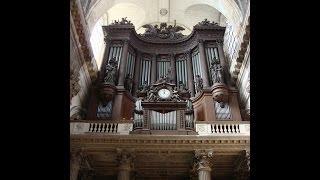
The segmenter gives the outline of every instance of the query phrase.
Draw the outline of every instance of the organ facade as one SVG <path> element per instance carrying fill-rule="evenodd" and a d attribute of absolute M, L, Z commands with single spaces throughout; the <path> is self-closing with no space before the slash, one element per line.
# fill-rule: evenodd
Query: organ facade
<path fill-rule="evenodd" d="M 155 25 L 147 24 L 143 26 L 146 30 L 144 34 L 137 34 L 133 25 L 129 20 L 123 18 L 103 28 L 106 46 L 100 71 L 90 95 L 86 120 L 72 121 L 71 126 L 71 149 L 82 161 L 76 160 L 72 161 L 73 171 L 73 177 L 88 179 L 88 171 L 92 179 L 212 179 L 249 179 L 249 166 L 243 165 L 249 162 L 249 153 L 250 125 L 248 121 L 243 121 L 240 114 L 237 89 L 232 84 L 223 50 L 223 41 L 225 29 L 217 24 L 206 19 L 195 25 L 191 34 L 186 36 L 180 32 L 184 29 L 177 25 L 169 25 L 162 23 Z"/>

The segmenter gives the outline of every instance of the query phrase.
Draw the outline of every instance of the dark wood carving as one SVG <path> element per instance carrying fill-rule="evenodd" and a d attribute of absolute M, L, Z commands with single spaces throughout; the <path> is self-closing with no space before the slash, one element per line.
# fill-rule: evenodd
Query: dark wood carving
<path fill-rule="evenodd" d="M 174 26 L 171 25 L 167 26 L 167 23 L 161 23 L 159 27 L 158 28 L 158 25 L 151 26 L 153 25 L 148 24 L 141 26 L 144 28 L 146 28 L 145 33 L 140 36 L 142 36 L 149 39 L 167 39 L 171 40 L 183 38 L 184 36 L 183 34 L 179 32 L 185 30 L 183 27 L 174 25 Z"/>

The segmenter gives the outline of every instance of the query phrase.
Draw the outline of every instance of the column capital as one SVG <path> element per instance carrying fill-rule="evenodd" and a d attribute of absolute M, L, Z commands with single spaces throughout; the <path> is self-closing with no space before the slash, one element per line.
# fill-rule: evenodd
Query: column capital
<path fill-rule="evenodd" d="M 250 151 L 248 150 L 243 150 L 240 155 L 236 162 L 235 171 L 235 177 L 237 177 L 237 179 L 242 180 L 248 179 L 250 175 Z"/>
<path fill-rule="evenodd" d="M 196 150 L 194 151 L 195 159 L 195 166 L 197 171 L 202 170 L 212 171 L 211 170 L 211 169 L 213 162 L 213 151 L 211 150 Z"/>
<path fill-rule="evenodd" d="M 119 170 L 123 170 L 130 171 L 133 167 L 133 161 L 135 158 L 135 156 L 134 151 L 129 149 L 130 150 L 124 149 L 117 149 L 117 157 L 116 159 L 118 160 Z"/>

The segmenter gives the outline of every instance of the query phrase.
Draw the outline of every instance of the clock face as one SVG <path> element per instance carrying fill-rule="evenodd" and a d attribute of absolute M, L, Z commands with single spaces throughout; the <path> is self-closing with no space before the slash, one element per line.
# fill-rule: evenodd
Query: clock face
<path fill-rule="evenodd" d="M 170 97 L 171 92 L 167 89 L 160 89 L 158 92 L 159 97 L 163 99 L 166 99 Z"/>

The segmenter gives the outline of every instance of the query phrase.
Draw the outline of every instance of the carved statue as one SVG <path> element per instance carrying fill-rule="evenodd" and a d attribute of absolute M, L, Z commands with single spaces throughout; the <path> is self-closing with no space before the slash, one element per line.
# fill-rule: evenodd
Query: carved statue
<path fill-rule="evenodd" d="M 125 76 L 125 81 L 124 85 L 125 89 L 129 91 L 130 92 L 131 92 L 133 83 L 133 80 L 130 75 L 131 74 L 127 74 L 126 78 Z"/>
<path fill-rule="evenodd" d="M 127 17 L 123 18 L 121 18 L 121 21 L 117 20 L 119 21 L 115 20 L 112 24 L 113 25 L 133 25 L 130 20 L 129 22 L 127 19 Z"/>
<path fill-rule="evenodd" d="M 216 83 L 223 83 L 223 74 L 222 70 L 223 70 L 221 65 L 219 64 L 221 63 L 216 62 L 212 62 L 211 65 L 210 69 L 212 70 L 212 78 L 213 84 Z"/>
<path fill-rule="evenodd" d="M 115 85 L 116 83 L 117 67 L 117 65 L 118 67 L 117 62 L 115 57 L 111 58 L 106 66 L 106 74 L 104 79 L 104 83 Z"/>
<path fill-rule="evenodd" d="M 157 101 L 158 99 L 156 94 L 156 90 L 152 87 L 151 87 L 148 93 L 148 101 Z"/>
<path fill-rule="evenodd" d="M 203 88 L 203 79 L 199 76 L 201 75 L 196 75 L 195 82 L 196 88 L 196 92 L 200 92 Z"/>
<path fill-rule="evenodd" d="M 210 26 L 210 25 L 214 26 L 218 26 L 218 23 L 217 23 L 213 21 L 211 22 L 206 19 L 204 19 L 204 20 L 198 23 L 197 25 L 200 26 Z"/>
<path fill-rule="evenodd" d="M 186 30 L 183 27 L 174 25 L 174 26 L 171 25 L 167 26 L 167 23 L 160 23 L 160 27 L 157 26 L 159 25 L 155 25 L 153 26 L 149 24 L 146 24 L 141 27 L 146 28 L 145 33 L 141 35 L 148 38 L 152 38 L 169 39 L 178 39 L 184 37 L 184 35 L 178 31 L 181 31 Z"/>

